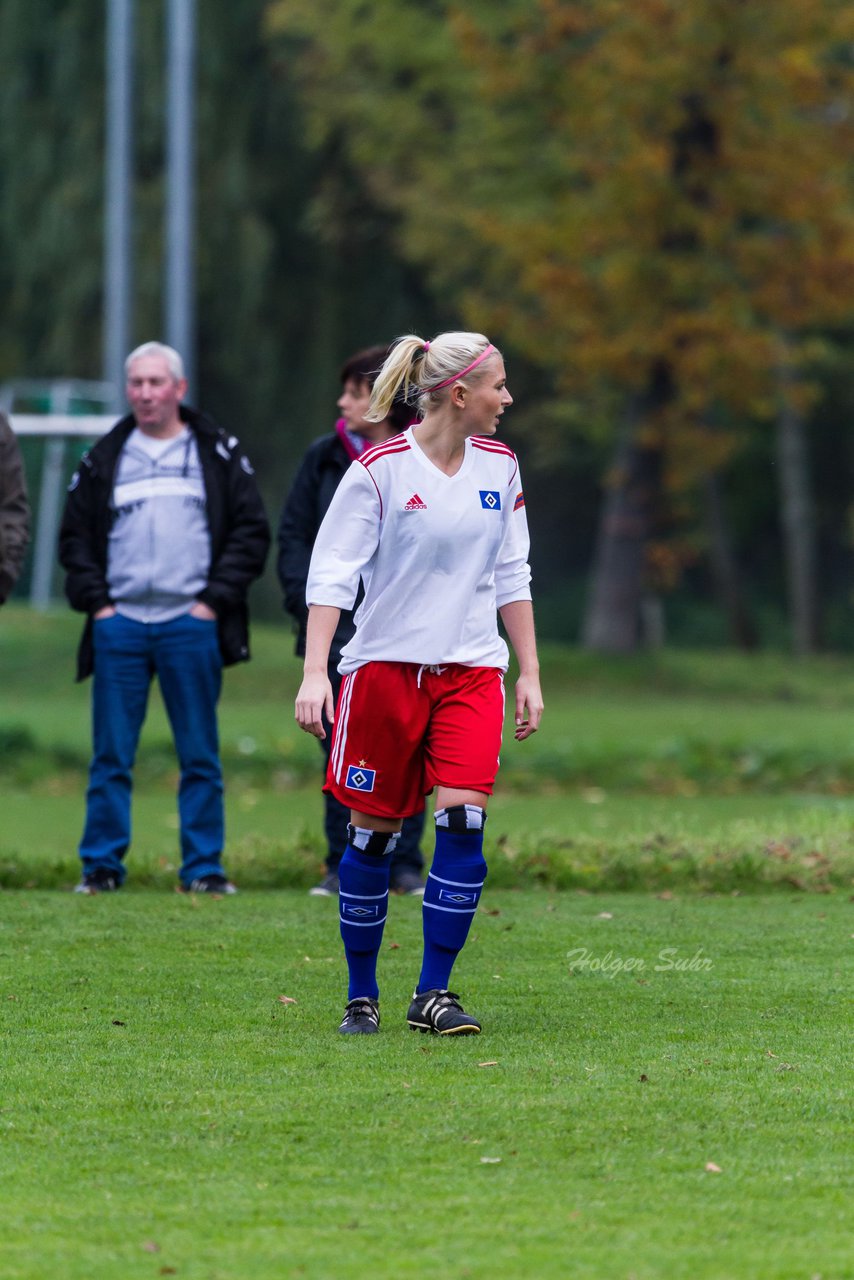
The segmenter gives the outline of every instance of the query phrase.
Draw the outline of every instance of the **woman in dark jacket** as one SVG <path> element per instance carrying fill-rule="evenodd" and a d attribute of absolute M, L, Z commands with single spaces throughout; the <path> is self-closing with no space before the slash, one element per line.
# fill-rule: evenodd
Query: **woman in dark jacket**
<path fill-rule="evenodd" d="M 375 378 L 386 357 L 388 348 L 376 345 L 354 354 L 343 365 L 340 375 L 342 391 L 337 403 L 341 414 L 334 431 L 314 441 L 306 451 L 281 514 L 278 533 L 278 573 L 283 592 L 285 609 L 295 618 L 297 628 L 296 654 L 304 656 L 308 612 L 305 599 L 305 588 L 314 541 L 333 496 L 351 463 L 366 449 L 404 430 L 414 416 L 406 403 L 395 403 L 381 424 L 365 420 Z M 423 856 L 419 847 L 425 818 L 421 813 L 405 822 L 392 863 L 392 890 L 403 894 L 423 894 Z M 346 846 L 349 811 L 328 793 L 324 795 L 324 825 L 327 844 L 326 875 L 310 892 L 314 896 L 330 896 L 338 893 L 338 866 Z M 342 648 L 349 642 L 355 631 L 352 611 L 343 611 L 330 650 L 328 672 L 336 698 L 342 680 L 337 668 Z M 331 732 L 320 744 L 328 758 Z"/>

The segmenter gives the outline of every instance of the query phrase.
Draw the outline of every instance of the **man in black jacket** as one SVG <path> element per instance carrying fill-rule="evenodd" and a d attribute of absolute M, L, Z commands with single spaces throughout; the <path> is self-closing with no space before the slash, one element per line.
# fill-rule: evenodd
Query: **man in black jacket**
<path fill-rule="evenodd" d="M 306 581 L 315 538 L 333 495 L 350 464 L 365 449 L 405 429 L 414 416 L 406 405 L 394 405 L 390 416 L 382 423 L 367 422 L 365 417 L 376 375 L 387 355 L 386 347 L 376 346 L 356 353 L 345 362 L 340 374 L 342 392 L 337 404 L 341 414 L 334 431 L 314 441 L 304 456 L 281 514 L 278 535 L 278 571 L 286 609 L 297 620 L 297 654 L 304 657 L 308 611 L 305 598 Z M 423 895 L 423 857 L 419 846 L 424 824 L 424 813 L 405 820 L 392 862 L 391 888 L 400 893 Z M 338 866 L 346 846 L 349 810 L 325 792 L 324 826 L 327 845 L 326 876 L 309 892 L 314 896 L 330 896 L 338 893 Z M 336 702 L 343 679 L 337 669 L 342 649 L 355 633 L 352 612 L 343 611 L 330 650 L 328 672 Z M 323 719 L 327 737 L 320 744 L 328 760 L 332 739 L 331 726 Z"/>
<path fill-rule="evenodd" d="M 15 435 L 4 415 L 0 413 L 0 605 L 5 603 L 20 573 L 29 538 L 29 522 L 30 514 L 22 459 Z"/>
<path fill-rule="evenodd" d="M 157 673 L 180 764 L 181 886 L 198 892 L 235 892 L 222 867 L 224 835 L 223 791 L 216 710 L 223 666 L 249 658 L 247 590 L 264 566 L 271 536 L 253 471 L 237 440 L 182 402 L 187 386 L 179 353 L 159 343 L 145 343 L 126 360 L 127 394 L 132 411 L 84 456 L 70 484 L 60 535 L 60 560 L 66 570 L 66 593 L 72 607 L 88 615 L 78 655 L 78 680 L 93 673 L 93 757 L 90 769 L 85 828 L 79 849 L 84 871 L 77 891 L 89 893 L 119 889 L 125 877 L 124 857 L 130 842 L 131 774 L 152 676 Z"/>

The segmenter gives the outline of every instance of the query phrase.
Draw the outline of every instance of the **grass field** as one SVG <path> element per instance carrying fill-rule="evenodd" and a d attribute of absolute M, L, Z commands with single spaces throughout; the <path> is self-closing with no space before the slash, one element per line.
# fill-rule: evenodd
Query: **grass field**
<path fill-rule="evenodd" d="M 670 900 L 634 895 L 580 896 L 529 891 L 488 893 L 457 975 L 468 1004 L 485 1022 L 482 1036 L 447 1042 L 410 1033 L 403 1020 L 419 958 L 419 907 L 415 899 L 394 899 L 381 965 L 384 1023 L 380 1036 L 354 1042 L 336 1037 L 344 981 L 332 903 L 292 892 L 252 893 L 221 902 L 141 892 L 87 900 L 40 892 L 4 898 L 3 956 L 2 1276 L 189 1277 L 523 1276 L 840 1278 L 850 1274 L 850 1068 L 851 918 L 848 903 L 810 895 Z"/>
<path fill-rule="evenodd" d="M 509 741 L 487 831 L 490 881 L 454 983 L 485 1026 L 483 1035 L 450 1042 L 410 1033 L 403 1019 L 421 958 L 418 900 L 394 898 L 381 961 L 383 1032 L 367 1041 L 337 1037 L 345 983 L 333 902 L 305 895 L 321 863 L 317 749 L 291 722 L 297 668 L 285 628 L 256 628 L 254 663 L 228 673 L 221 717 L 228 790 L 229 868 L 242 888 L 236 899 L 206 900 L 176 894 L 175 765 L 156 698 L 141 749 L 127 889 L 91 900 L 59 891 L 74 883 L 88 748 L 88 689 L 71 682 L 77 619 L 11 609 L 0 614 L 0 887 L 0 937 L 0 1022 L 3 1069 L 0 1097 L 0 1274 L 3 1280 L 292 1277 L 570 1277 L 588 1280 L 848 1280 L 851 1264 L 851 1003 L 854 936 L 854 667 L 834 658 L 796 665 L 776 656 L 665 653 L 611 664 L 555 647 L 544 654 L 547 715 L 541 734 L 520 748 Z"/>

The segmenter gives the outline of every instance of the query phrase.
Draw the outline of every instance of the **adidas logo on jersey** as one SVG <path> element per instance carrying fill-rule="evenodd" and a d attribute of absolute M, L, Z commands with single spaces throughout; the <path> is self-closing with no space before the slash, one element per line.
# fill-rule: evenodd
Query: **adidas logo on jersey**
<path fill-rule="evenodd" d="M 426 505 L 416 491 L 404 506 L 404 511 L 410 511 L 423 510 L 427 509 Z"/>

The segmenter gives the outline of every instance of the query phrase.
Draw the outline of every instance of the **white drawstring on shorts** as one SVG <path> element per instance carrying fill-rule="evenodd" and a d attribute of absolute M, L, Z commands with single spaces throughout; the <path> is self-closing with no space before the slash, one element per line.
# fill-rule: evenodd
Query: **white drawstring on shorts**
<path fill-rule="evenodd" d="M 443 674 L 447 667 L 431 664 L 421 664 L 418 671 L 417 678 L 417 688 L 421 688 L 421 678 L 425 669 L 430 673 L 434 675 L 439 675 Z"/>

